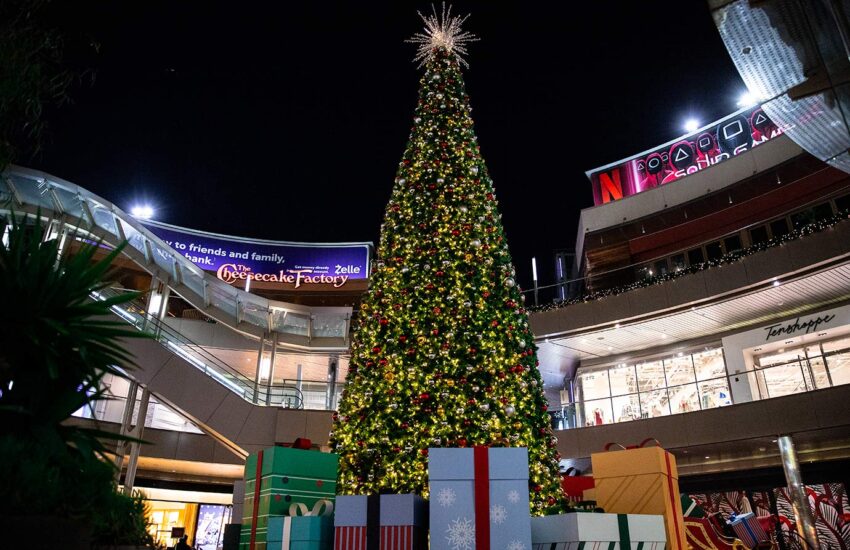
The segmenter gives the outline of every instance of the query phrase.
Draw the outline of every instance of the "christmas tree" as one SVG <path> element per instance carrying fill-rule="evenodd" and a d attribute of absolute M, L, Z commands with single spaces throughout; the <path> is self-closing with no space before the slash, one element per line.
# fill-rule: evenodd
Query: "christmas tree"
<path fill-rule="evenodd" d="M 410 40 L 419 44 L 417 59 L 425 66 L 411 135 L 397 174 L 382 228 L 376 267 L 361 306 L 352 343 L 348 383 L 334 421 L 331 444 L 340 457 L 340 491 L 346 494 L 415 493 L 427 496 L 427 456 L 429 447 L 504 446 L 529 448 L 531 510 L 538 513 L 561 502 L 556 440 L 551 432 L 533 340 L 501 222 L 493 184 L 479 150 L 461 71 L 466 44 L 475 39 L 460 28 L 466 18 L 453 17 L 444 7 L 442 15 L 423 17 L 427 29 Z"/>

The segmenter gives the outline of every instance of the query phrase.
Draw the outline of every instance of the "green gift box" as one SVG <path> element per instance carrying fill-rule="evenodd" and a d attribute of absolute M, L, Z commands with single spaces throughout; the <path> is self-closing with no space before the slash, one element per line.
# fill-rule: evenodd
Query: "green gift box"
<path fill-rule="evenodd" d="M 330 550 L 333 546 L 333 516 L 297 516 L 295 517 L 272 517 L 269 522 L 267 550 Z M 285 522 L 290 522 L 289 532 L 286 533 Z"/>
<path fill-rule="evenodd" d="M 282 447 L 272 447 L 248 456 L 245 468 L 245 497 L 240 546 L 240 550 L 266 550 L 269 517 L 286 516 L 292 503 L 301 503 L 312 509 L 318 500 L 335 500 L 338 465 L 338 456 L 331 453 Z"/>

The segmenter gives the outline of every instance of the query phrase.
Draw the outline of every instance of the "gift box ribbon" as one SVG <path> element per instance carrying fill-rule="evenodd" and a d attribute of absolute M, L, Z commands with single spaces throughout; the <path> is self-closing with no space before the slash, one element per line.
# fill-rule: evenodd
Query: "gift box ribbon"
<path fill-rule="evenodd" d="M 256 468 L 252 518 L 249 546 L 250 550 L 255 550 L 256 540 L 260 496 L 262 479 L 261 471 L 262 472 L 263 457 L 264 451 L 260 450 L 257 456 L 257 464 Z"/>
<path fill-rule="evenodd" d="M 283 518 L 283 523 L 282 550 L 288 550 L 291 544 L 292 524 L 293 517 L 308 517 L 331 516 L 333 512 L 334 506 L 333 502 L 323 499 L 316 502 L 311 511 L 304 503 L 291 503 L 289 510 L 289 515 Z"/>
<path fill-rule="evenodd" d="M 474 491 L 475 533 L 475 544 L 476 550 L 490 550 L 490 536 L 489 513 L 490 508 L 489 467 L 489 448 L 484 446 L 474 446 Z"/>

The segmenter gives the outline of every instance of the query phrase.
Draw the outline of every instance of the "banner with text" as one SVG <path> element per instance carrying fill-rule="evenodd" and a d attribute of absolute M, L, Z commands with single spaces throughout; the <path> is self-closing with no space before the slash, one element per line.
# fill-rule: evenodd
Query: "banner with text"
<path fill-rule="evenodd" d="M 686 176 L 710 167 L 727 159 L 745 152 L 781 134 L 781 129 L 769 119 L 760 106 L 742 110 L 694 133 L 654 149 L 624 160 L 587 172 L 593 188 L 594 202 L 596 206 L 676 181 Z"/>
<path fill-rule="evenodd" d="M 215 235 L 155 222 L 144 222 L 144 226 L 163 241 L 203 270 L 215 273 L 220 280 L 230 284 L 246 280 L 287 284 L 300 288 L 305 285 L 330 284 L 337 289 L 351 280 L 368 278 L 370 243 L 320 244 L 263 241 Z"/>

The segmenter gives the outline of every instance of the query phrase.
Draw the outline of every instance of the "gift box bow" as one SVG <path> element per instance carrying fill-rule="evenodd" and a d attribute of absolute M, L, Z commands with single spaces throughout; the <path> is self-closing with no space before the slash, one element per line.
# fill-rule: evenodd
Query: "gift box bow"
<path fill-rule="evenodd" d="M 330 500 L 322 499 L 315 503 L 311 510 L 304 503 L 291 503 L 289 510 L 289 515 L 283 518 L 282 550 L 287 550 L 291 547 L 292 531 L 292 522 L 293 518 L 302 517 L 325 517 L 333 515 L 334 504 Z"/>
<path fill-rule="evenodd" d="M 604 446 L 604 450 L 608 451 L 612 450 L 612 447 L 619 447 L 619 450 L 623 450 L 632 449 L 642 448 L 646 447 L 648 443 L 654 443 L 654 446 L 662 447 L 661 443 L 657 439 L 653 438 L 648 438 L 636 445 L 624 446 L 621 444 L 614 442 L 609 442 Z"/>
<path fill-rule="evenodd" d="M 312 509 L 310 509 L 304 504 L 299 502 L 290 504 L 288 517 L 292 517 L 303 516 L 307 517 L 312 516 L 332 516 L 335 504 L 331 501 L 326 499 L 319 499 L 314 505 Z"/>

